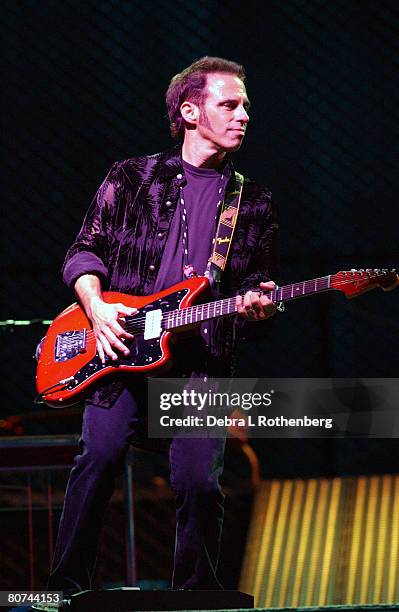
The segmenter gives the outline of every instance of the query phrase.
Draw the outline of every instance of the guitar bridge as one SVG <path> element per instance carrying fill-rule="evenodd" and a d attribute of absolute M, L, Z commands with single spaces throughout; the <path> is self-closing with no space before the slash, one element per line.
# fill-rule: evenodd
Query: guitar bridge
<path fill-rule="evenodd" d="M 87 330 L 85 329 L 79 331 L 70 331 L 58 334 L 56 339 L 55 348 L 55 362 L 61 362 L 66 361 L 81 353 L 86 352 L 87 334 Z"/>

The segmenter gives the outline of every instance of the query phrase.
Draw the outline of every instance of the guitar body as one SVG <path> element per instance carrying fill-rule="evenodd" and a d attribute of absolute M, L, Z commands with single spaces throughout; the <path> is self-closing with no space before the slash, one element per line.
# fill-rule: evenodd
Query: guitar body
<path fill-rule="evenodd" d="M 197 302 L 209 287 L 208 280 L 203 277 L 193 277 L 156 294 L 148 296 L 136 296 L 115 292 L 104 292 L 102 297 L 106 303 L 122 303 L 127 306 L 137 308 L 139 312 L 129 319 L 129 330 L 134 336 L 134 340 L 124 342 L 130 350 L 130 356 L 121 355 L 117 362 L 108 361 L 103 365 L 96 351 L 96 340 L 89 320 L 79 304 L 73 304 L 63 311 L 52 323 L 42 344 L 37 368 L 36 383 L 38 392 L 47 404 L 54 407 L 63 407 L 77 403 L 93 390 L 93 386 L 101 383 L 105 377 L 126 374 L 155 375 L 171 366 L 171 342 L 177 330 L 170 331 L 162 328 L 159 336 L 146 339 L 143 328 L 143 322 L 148 313 L 161 310 L 162 314 L 186 308 Z"/>

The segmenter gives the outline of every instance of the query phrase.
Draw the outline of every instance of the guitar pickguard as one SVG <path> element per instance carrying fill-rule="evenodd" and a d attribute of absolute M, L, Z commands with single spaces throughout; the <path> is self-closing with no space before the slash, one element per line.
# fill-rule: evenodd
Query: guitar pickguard
<path fill-rule="evenodd" d="M 143 326 L 142 322 L 146 314 L 151 311 L 160 309 L 163 315 L 167 313 L 178 309 L 182 301 L 189 291 L 189 289 L 182 289 L 173 293 L 149 303 L 140 309 L 136 315 L 131 317 L 125 317 L 129 326 L 129 330 L 134 336 L 133 341 L 126 341 L 125 344 L 130 350 L 130 356 L 125 356 L 121 355 L 117 361 L 110 360 L 104 364 L 101 361 L 98 354 L 73 375 L 73 379 L 67 383 L 67 389 L 71 390 L 76 388 L 86 380 L 102 369 L 112 367 L 117 371 L 120 366 L 124 366 L 131 367 L 132 371 L 136 368 L 142 368 L 156 363 L 161 360 L 164 354 L 162 347 L 162 339 L 167 330 L 163 325 L 160 337 L 147 340 L 144 339 Z M 138 324 L 135 328 L 135 320 L 141 320 L 141 324 Z"/>

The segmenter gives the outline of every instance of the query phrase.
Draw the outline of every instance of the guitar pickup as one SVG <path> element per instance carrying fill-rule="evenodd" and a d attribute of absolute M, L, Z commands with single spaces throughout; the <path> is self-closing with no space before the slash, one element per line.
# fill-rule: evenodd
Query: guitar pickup
<path fill-rule="evenodd" d="M 144 336 L 144 340 L 148 340 L 158 338 L 161 336 L 162 330 L 161 324 L 162 322 L 162 312 L 161 308 L 156 310 L 153 310 L 146 313 L 145 320 Z"/>
<path fill-rule="evenodd" d="M 56 339 L 55 348 L 55 362 L 61 362 L 66 361 L 87 350 L 87 330 L 85 329 L 78 331 L 74 330 L 58 334 Z"/>

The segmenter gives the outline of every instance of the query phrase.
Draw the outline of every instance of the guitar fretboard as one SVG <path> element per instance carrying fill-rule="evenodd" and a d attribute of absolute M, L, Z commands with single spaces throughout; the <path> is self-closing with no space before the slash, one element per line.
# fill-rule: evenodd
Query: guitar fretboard
<path fill-rule="evenodd" d="M 193 306 L 179 310 L 175 310 L 165 314 L 163 320 L 163 325 L 165 329 L 171 329 L 193 324 L 220 317 L 232 315 L 237 312 L 236 299 L 235 297 L 228 298 L 207 303 Z M 274 303 L 290 301 L 297 298 L 330 290 L 331 288 L 331 275 L 323 277 L 276 288 L 271 291 L 264 292 Z"/>

